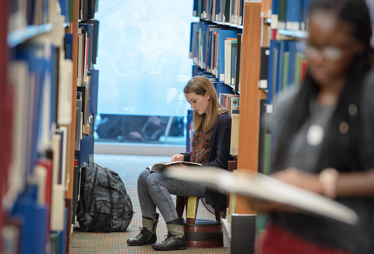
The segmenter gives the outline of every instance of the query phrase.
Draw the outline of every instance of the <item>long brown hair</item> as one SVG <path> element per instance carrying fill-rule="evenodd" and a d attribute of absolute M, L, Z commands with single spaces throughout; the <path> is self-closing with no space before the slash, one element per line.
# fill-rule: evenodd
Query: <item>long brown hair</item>
<path fill-rule="evenodd" d="M 194 93 L 198 95 L 204 96 L 207 92 L 210 96 L 209 102 L 207 110 L 204 114 L 200 115 L 194 111 L 194 119 L 193 130 L 197 130 L 202 128 L 203 132 L 208 132 L 214 125 L 219 115 L 222 114 L 222 110 L 217 98 L 217 94 L 214 86 L 209 79 L 203 76 L 194 76 L 188 83 L 184 88 L 184 93 Z"/>

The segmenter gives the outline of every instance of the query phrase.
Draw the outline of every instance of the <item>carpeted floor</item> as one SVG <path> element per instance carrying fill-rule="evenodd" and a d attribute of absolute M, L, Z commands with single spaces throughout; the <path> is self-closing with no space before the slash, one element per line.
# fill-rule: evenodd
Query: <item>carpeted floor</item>
<path fill-rule="evenodd" d="M 137 235 L 141 226 L 141 214 L 136 189 L 137 177 L 146 167 L 158 162 L 165 161 L 170 161 L 170 157 L 150 156 L 137 156 L 115 155 L 95 155 L 95 162 L 116 172 L 120 175 L 132 200 L 133 206 L 135 213 L 132 221 L 127 231 L 122 233 L 91 233 L 73 232 L 71 239 L 71 245 L 70 254 L 98 253 L 102 254 L 153 253 L 192 253 L 211 254 L 230 253 L 230 249 L 225 247 L 214 249 L 187 249 L 183 251 L 168 251 L 170 252 L 155 251 L 149 246 L 143 246 L 139 247 L 127 246 L 126 240 Z M 158 241 L 163 241 L 167 233 L 165 222 L 161 217 L 157 230 Z M 200 202 L 199 206 L 197 218 L 215 220 L 214 215 L 208 212 Z"/>

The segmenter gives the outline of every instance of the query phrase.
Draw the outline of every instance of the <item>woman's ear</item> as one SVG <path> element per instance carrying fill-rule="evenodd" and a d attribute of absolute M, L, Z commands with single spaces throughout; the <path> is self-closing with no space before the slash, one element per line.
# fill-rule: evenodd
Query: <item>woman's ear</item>
<path fill-rule="evenodd" d="M 210 99 L 210 95 L 207 91 L 204 96 L 205 98 L 209 100 Z"/>

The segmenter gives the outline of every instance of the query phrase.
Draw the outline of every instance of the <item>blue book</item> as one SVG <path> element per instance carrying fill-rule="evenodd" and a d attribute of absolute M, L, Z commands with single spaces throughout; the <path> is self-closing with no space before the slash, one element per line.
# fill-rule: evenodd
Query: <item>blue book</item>
<path fill-rule="evenodd" d="M 212 45 L 213 38 L 212 35 L 212 28 L 209 29 L 208 45 L 207 52 L 206 67 L 206 71 L 211 72 L 211 53 L 213 52 L 211 52 L 213 48 Z"/>
<path fill-rule="evenodd" d="M 89 136 L 83 135 L 81 140 L 80 141 L 81 154 L 81 158 L 80 162 L 82 163 L 85 162 L 89 163 L 88 162 L 89 155 L 93 155 L 94 153 L 94 138 L 93 136 Z"/>
<path fill-rule="evenodd" d="M 234 15 L 235 1 L 236 0 L 230 0 L 231 9 L 230 10 L 230 15 L 229 20 L 234 23 L 233 17 Z"/>
<path fill-rule="evenodd" d="M 201 37 L 202 52 L 201 59 L 204 70 L 206 67 L 206 60 L 207 44 L 207 40 L 208 40 L 207 36 L 207 32 L 209 28 L 209 24 L 206 22 L 202 21 L 201 24 L 201 31 L 202 39 Z"/>
<path fill-rule="evenodd" d="M 225 71 L 224 73 L 225 67 L 225 40 L 228 38 L 237 38 L 237 36 L 239 32 L 239 30 L 229 30 L 222 28 L 219 29 L 218 44 L 218 78 L 219 82 L 224 82 L 225 80 Z"/>
<path fill-rule="evenodd" d="M 73 35 L 69 33 L 65 33 L 65 59 L 69 59 L 72 60 L 72 56 L 73 54 L 72 50 L 73 46 Z"/>
<path fill-rule="evenodd" d="M 219 82 L 215 81 L 217 82 L 212 82 L 212 83 L 214 86 L 217 92 L 217 86 Z"/>
<path fill-rule="evenodd" d="M 272 0 L 272 15 L 271 20 L 272 18 L 271 28 L 276 29 L 278 28 L 278 1 L 280 0 Z"/>
<path fill-rule="evenodd" d="M 300 30 L 301 25 L 302 5 L 303 0 L 287 0 L 286 13 L 286 29 L 291 30 Z"/>
<path fill-rule="evenodd" d="M 198 22 L 192 24 L 192 56 L 195 61 L 198 57 L 198 44 L 199 46 L 198 39 L 198 32 L 200 27 L 200 23 Z"/>
<path fill-rule="evenodd" d="M 68 1 L 69 0 L 58 0 L 60 4 L 61 10 L 61 15 L 65 17 L 64 22 L 68 22 L 69 20 L 69 13 L 68 8 L 69 10 Z"/>
<path fill-rule="evenodd" d="M 301 21 L 301 30 L 307 30 L 306 23 L 307 25 L 307 15 L 309 7 L 311 0 L 302 0 L 302 4 Z"/>
<path fill-rule="evenodd" d="M 211 0 L 206 0 L 206 14 L 205 18 L 208 19 L 212 18 L 210 17 L 211 5 Z"/>
<path fill-rule="evenodd" d="M 199 0 L 194 0 L 193 3 L 193 16 L 197 17 L 198 15 L 198 8 Z"/>
<path fill-rule="evenodd" d="M 186 133 L 186 152 L 191 152 L 191 146 L 190 139 L 191 141 L 190 132 L 190 125 L 193 125 L 192 124 L 193 120 L 193 116 L 194 110 L 192 109 L 188 109 L 187 112 Z M 191 126 L 191 130 L 192 130 L 192 126 Z"/>
<path fill-rule="evenodd" d="M 33 253 L 45 253 L 46 246 L 47 242 L 47 228 L 49 216 L 48 217 L 49 210 L 46 206 L 42 206 L 38 205 L 35 202 L 34 209 L 34 216 L 33 220 L 34 228 L 33 239 L 34 237 L 33 244 Z"/>
<path fill-rule="evenodd" d="M 282 90 L 283 79 L 283 75 L 284 65 L 283 66 L 284 60 L 284 56 L 286 41 L 283 40 L 279 40 L 278 43 L 278 49 L 277 74 L 276 81 L 275 94 Z"/>
<path fill-rule="evenodd" d="M 21 217 L 23 221 L 21 228 L 21 232 L 22 236 L 21 241 L 19 245 L 21 254 L 33 254 L 33 236 L 34 234 L 33 223 L 35 215 L 34 214 L 34 208 L 37 192 L 37 186 L 26 186 L 26 188 L 22 194 L 18 197 L 12 209 L 12 215 L 17 215 Z"/>
<path fill-rule="evenodd" d="M 195 65 L 192 65 L 192 77 L 197 76 L 198 71 L 199 67 Z"/>
<path fill-rule="evenodd" d="M 44 253 L 46 246 L 46 242 L 48 211 L 47 207 L 43 206 L 39 206 L 37 203 L 37 196 L 38 190 L 37 186 L 33 185 L 27 185 L 23 193 L 18 196 L 16 201 L 12 209 L 11 214 L 21 216 L 23 223 L 21 227 L 21 242 L 19 246 L 21 254 L 25 254 Z"/>
<path fill-rule="evenodd" d="M 220 4 L 221 0 L 216 0 L 216 15 L 215 19 L 216 21 L 220 21 Z"/>
<path fill-rule="evenodd" d="M 296 41 L 291 40 L 290 42 L 289 40 L 289 61 L 288 78 L 288 82 L 287 86 L 293 86 L 295 83 L 295 72 L 296 56 L 297 50 Z"/>
<path fill-rule="evenodd" d="M 90 102 L 89 110 L 90 108 L 90 113 L 95 115 L 97 114 L 98 102 L 98 95 L 99 77 L 99 70 L 92 69 L 90 72 L 91 72 L 91 82 L 90 97 L 89 104 Z"/>
<path fill-rule="evenodd" d="M 235 47 L 233 47 L 231 51 L 231 75 L 232 73 L 231 78 L 231 85 L 235 85 L 236 73 L 236 64 L 237 48 Z"/>
<path fill-rule="evenodd" d="M 197 0 L 199 1 L 198 4 L 198 11 L 197 15 L 198 13 L 198 18 L 201 18 L 201 14 L 203 13 L 203 5 L 204 1 L 203 3 L 204 0 Z"/>
<path fill-rule="evenodd" d="M 268 76 L 267 81 L 268 79 L 268 84 L 267 103 L 268 107 L 272 105 L 273 96 L 273 92 L 274 82 L 276 74 L 276 68 L 274 68 L 274 63 L 276 60 L 275 53 L 277 52 L 273 49 L 277 48 L 277 41 L 273 39 L 271 40 L 270 41 L 270 53 L 268 63 Z"/>

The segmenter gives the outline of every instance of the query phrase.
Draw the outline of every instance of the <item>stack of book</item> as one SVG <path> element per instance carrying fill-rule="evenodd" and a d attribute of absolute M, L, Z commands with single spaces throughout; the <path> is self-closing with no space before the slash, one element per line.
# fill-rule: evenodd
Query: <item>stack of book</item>
<path fill-rule="evenodd" d="M 231 24 L 242 25 L 243 23 L 244 0 L 205 0 L 207 1 L 201 0 L 194 0 L 193 11 L 193 16 L 199 17 L 202 19 L 207 19 L 212 21 L 223 22 L 227 22 Z"/>

